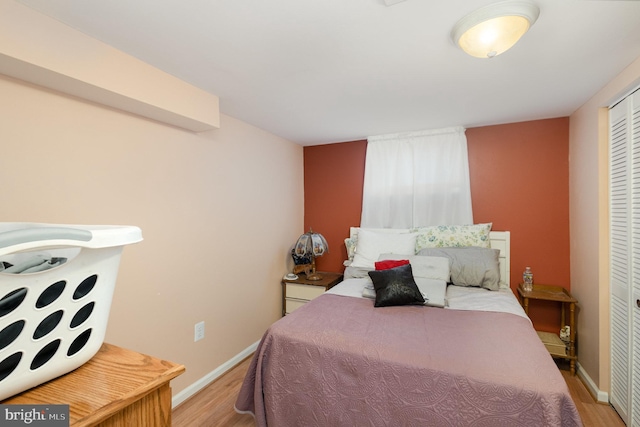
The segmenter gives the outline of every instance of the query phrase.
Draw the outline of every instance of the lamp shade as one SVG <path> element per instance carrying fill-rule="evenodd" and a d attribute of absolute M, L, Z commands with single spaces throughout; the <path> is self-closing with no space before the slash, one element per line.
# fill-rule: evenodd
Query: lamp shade
<path fill-rule="evenodd" d="M 533 3 L 526 1 L 504 1 L 485 6 L 469 14 L 456 23 L 451 34 L 452 40 L 464 51 L 472 56 L 480 58 L 492 58 L 510 49 L 529 29 L 536 21 L 539 15 L 539 8 Z"/>
<path fill-rule="evenodd" d="M 309 257 L 311 260 L 311 264 L 309 269 L 304 269 L 308 280 L 321 280 L 322 276 L 316 272 L 315 258 L 318 256 L 322 256 L 325 252 L 328 252 L 328 245 L 326 239 L 321 234 L 313 232 L 310 228 L 310 231 L 300 236 L 297 241 L 293 250 L 294 254 L 299 257 Z"/>
<path fill-rule="evenodd" d="M 297 241 L 294 250 L 296 255 L 301 256 L 322 256 L 326 252 L 328 252 L 328 245 L 326 240 L 322 234 L 316 233 L 311 230 L 310 231 L 300 236 Z"/>

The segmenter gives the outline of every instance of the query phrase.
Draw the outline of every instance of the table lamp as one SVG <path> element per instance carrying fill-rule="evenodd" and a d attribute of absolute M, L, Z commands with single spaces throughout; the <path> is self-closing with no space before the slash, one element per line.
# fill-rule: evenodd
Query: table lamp
<path fill-rule="evenodd" d="M 328 252 L 328 245 L 326 239 L 321 234 L 313 232 L 310 228 L 310 231 L 300 236 L 297 241 L 294 248 L 294 254 L 301 257 L 305 256 L 311 258 L 311 271 L 305 272 L 308 280 L 321 280 L 322 276 L 316 273 L 315 257 L 321 256 L 326 252 Z"/>

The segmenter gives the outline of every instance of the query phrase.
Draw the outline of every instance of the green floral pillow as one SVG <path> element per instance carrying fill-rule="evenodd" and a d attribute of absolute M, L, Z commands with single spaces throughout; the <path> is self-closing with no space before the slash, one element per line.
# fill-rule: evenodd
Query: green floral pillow
<path fill-rule="evenodd" d="M 411 232 L 417 233 L 416 244 L 416 253 L 424 248 L 443 247 L 464 247 L 473 246 L 477 247 L 490 248 L 490 233 L 492 223 L 486 223 L 484 224 L 460 225 L 446 225 L 421 227 L 413 228 Z"/>
<path fill-rule="evenodd" d="M 347 238 L 344 240 L 347 251 L 347 255 L 349 260 L 353 260 L 355 253 L 357 242 L 357 237 L 353 237 L 355 238 Z"/>

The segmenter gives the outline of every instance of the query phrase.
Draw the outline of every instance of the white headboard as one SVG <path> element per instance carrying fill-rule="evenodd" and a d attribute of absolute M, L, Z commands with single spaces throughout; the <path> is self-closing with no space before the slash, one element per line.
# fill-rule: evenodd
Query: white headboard
<path fill-rule="evenodd" d="M 509 287 L 510 283 L 510 231 L 490 231 L 490 240 L 491 248 L 500 250 L 499 260 L 501 281 L 507 286 L 504 287 Z"/>

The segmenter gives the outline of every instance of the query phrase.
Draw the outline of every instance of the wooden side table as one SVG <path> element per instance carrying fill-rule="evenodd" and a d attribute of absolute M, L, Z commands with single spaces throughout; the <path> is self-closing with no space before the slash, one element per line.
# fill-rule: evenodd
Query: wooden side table
<path fill-rule="evenodd" d="M 70 426 L 77 427 L 99 426 L 104 427 L 126 426 L 171 427 L 172 398 L 169 381 L 184 372 L 184 366 L 138 353 L 108 344 L 104 344 L 95 356 L 76 370 L 5 400 L 3 404 L 69 404 Z"/>
<path fill-rule="evenodd" d="M 525 312 L 528 315 L 530 299 L 552 301 L 561 303 L 561 328 L 567 325 L 570 327 L 570 335 L 568 343 L 564 343 L 557 334 L 542 332 L 537 333 L 553 357 L 565 359 L 570 361 L 570 369 L 571 375 L 575 375 L 575 363 L 577 359 L 575 348 L 575 340 L 577 332 L 577 326 L 575 320 L 575 307 L 578 301 L 564 288 L 560 286 L 548 285 L 533 285 L 533 291 L 525 291 L 521 283 L 518 288 L 518 292 Z M 569 318 L 567 324 L 567 308 L 568 306 Z"/>
<path fill-rule="evenodd" d="M 342 281 L 343 277 L 342 273 L 324 272 L 317 272 L 323 279 L 314 281 L 308 280 L 304 274 L 299 274 L 297 279 L 291 280 L 283 279 L 282 284 L 282 316 L 289 314 L 307 302 L 315 298 Z"/>

